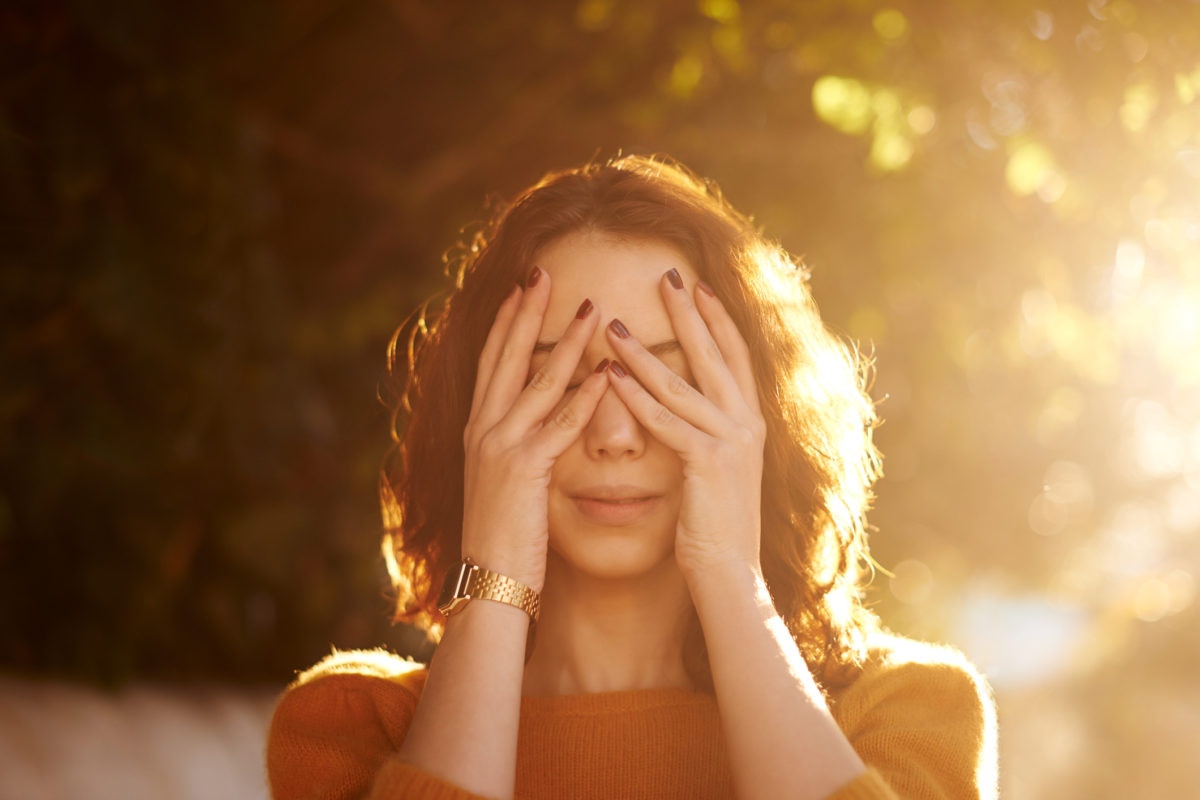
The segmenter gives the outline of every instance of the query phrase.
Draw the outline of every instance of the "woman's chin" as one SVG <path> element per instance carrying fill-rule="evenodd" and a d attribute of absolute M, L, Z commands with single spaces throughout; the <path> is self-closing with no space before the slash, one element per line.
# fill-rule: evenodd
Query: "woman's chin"
<path fill-rule="evenodd" d="M 626 535 L 586 536 L 571 535 L 558 537 L 552 531 L 550 540 L 551 562 L 558 561 L 569 571 L 600 580 L 622 580 L 642 577 L 674 560 L 673 529 L 670 536 L 653 536 L 646 532 L 639 536 L 629 535 L 629 530 L 625 529 Z"/>

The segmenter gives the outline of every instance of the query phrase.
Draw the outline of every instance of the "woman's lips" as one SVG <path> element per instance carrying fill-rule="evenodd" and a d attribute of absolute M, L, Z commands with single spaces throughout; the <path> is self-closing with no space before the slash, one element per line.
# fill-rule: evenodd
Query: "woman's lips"
<path fill-rule="evenodd" d="M 580 512 L 592 522 L 605 525 L 626 525 L 637 521 L 653 512 L 661 500 L 661 496 L 649 496 L 618 498 L 605 498 L 589 496 L 576 496 L 572 498 Z"/>

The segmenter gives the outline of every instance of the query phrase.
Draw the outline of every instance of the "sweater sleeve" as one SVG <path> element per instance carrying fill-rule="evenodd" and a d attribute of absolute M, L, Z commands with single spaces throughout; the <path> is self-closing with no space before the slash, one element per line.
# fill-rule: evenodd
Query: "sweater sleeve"
<path fill-rule="evenodd" d="M 836 699 L 833 710 L 847 737 L 868 768 L 867 773 L 835 794 L 833 800 L 993 800 L 996 796 L 997 762 L 995 709 L 986 682 L 962 656 L 949 649 L 897 639 L 888 650 L 872 659 L 861 676 Z"/>
<path fill-rule="evenodd" d="M 382 653 L 338 653 L 302 675 L 284 694 L 274 712 L 267 739 L 266 765 L 272 800 L 477 800 L 477 796 L 399 761 L 395 756 L 414 712 L 424 674 L 416 666 Z"/>

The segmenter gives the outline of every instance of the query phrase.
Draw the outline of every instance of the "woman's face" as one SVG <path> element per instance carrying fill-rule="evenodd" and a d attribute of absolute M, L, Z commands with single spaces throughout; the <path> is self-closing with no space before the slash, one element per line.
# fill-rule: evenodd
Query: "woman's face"
<path fill-rule="evenodd" d="M 560 456 L 551 474 L 548 515 L 551 550 L 571 568 L 601 578 L 621 578 L 643 574 L 673 558 L 676 525 L 681 499 L 682 461 L 676 453 L 648 434 L 613 390 L 608 389 L 578 439 Z M 601 321 L 577 368 L 575 382 L 581 381 L 602 359 L 614 357 L 605 329 L 612 318 L 620 318 L 633 336 L 689 381 L 693 379 L 665 308 L 659 288 L 663 273 L 676 268 L 690 292 L 699 278 L 691 264 L 673 246 L 653 239 L 625 240 L 605 233 L 583 232 L 568 235 L 543 247 L 535 263 L 551 277 L 551 293 L 530 375 L 541 366 L 548 354 L 541 348 L 560 339 L 585 297 L 595 304 Z"/>

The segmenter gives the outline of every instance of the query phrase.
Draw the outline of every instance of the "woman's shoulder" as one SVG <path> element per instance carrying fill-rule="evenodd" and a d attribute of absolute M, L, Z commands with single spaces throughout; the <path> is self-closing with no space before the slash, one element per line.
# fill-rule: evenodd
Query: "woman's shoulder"
<path fill-rule="evenodd" d="M 896 699 L 900 696 L 910 696 L 925 704 L 934 703 L 939 699 L 957 706 L 968 700 L 970 705 L 991 707 L 991 692 L 986 681 L 973 664 L 958 650 L 950 646 L 919 641 L 884 632 L 873 635 L 868 645 L 867 655 L 857 675 L 846 685 L 830 694 L 839 705 L 873 706 L 889 698 Z"/>
<path fill-rule="evenodd" d="M 381 648 L 367 650 L 334 651 L 316 664 L 300 673 L 287 690 L 292 691 L 304 686 L 314 685 L 324 680 L 339 677 L 347 680 L 341 682 L 353 686 L 363 682 L 381 680 L 403 687 L 419 689 L 424 680 L 426 670 L 424 665 Z"/>
<path fill-rule="evenodd" d="M 273 720 L 273 729 L 302 729 L 312 726 L 328 730 L 336 727 L 361 728 L 364 724 L 383 728 L 391 737 L 403 733 L 391 729 L 398 725 L 404 726 L 414 710 L 427 674 L 424 665 L 401 657 L 382 649 L 369 650 L 336 651 L 301 673 L 285 690 L 276 707 Z"/>
<path fill-rule="evenodd" d="M 424 665 L 402 657 L 383 649 L 335 651 L 311 667 L 301 672 L 285 691 L 280 701 L 277 714 L 291 705 L 308 713 L 352 715 L 371 714 L 385 718 L 393 717 L 395 712 L 413 708 L 423 687 L 427 671 Z"/>
<path fill-rule="evenodd" d="M 962 653 L 951 647 L 912 640 L 889 634 L 879 634 L 870 641 L 868 656 L 856 678 L 840 689 L 830 692 L 831 709 L 840 726 L 862 757 L 897 785 L 914 787 L 935 779 L 938 784 L 974 787 L 974 793 L 950 793 L 944 796 L 994 797 L 997 762 L 996 712 L 991 690 L 983 676 Z"/>
<path fill-rule="evenodd" d="M 267 740 L 267 766 L 274 797 L 351 796 L 368 785 L 370 777 L 402 742 L 424 683 L 426 671 L 423 665 L 402 658 L 384 650 L 337 651 L 298 675 L 281 696 L 272 718 Z"/>
<path fill-rule="evenodd" d="M 948 672 L 978 678 L 980 673 L 961 651 L 949 645 L 911 639 L 886 631 L 879 631 L 872 635 L 868 643 L 868 655 L 864 663 L 863 675 L 888 673 L 898 669 L 905 670 Z"/>

